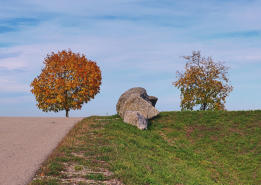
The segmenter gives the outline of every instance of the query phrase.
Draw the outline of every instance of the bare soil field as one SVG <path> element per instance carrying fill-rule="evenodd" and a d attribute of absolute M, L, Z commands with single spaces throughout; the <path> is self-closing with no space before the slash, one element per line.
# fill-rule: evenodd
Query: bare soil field
<path fill-rule="evenodd" d="M 52 151 L 59 143 L 62 139 L 75 124 L 83 118 L 68 118 L 24 117 L 0 117 L 0 185 L 23 185 L 29 183 L 34 174 L 41 164 L 48 156 Z"/>

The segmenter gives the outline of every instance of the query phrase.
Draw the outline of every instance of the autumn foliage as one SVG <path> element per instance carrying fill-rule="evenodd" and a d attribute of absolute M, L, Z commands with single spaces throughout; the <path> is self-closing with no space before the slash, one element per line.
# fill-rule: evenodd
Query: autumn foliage
<path fill-rule="evenodd" d="M 31 84 L 31 91 L 35 96 L 38 103 L 37 106 L 45 112 L 52 111 L 57 112 L 62 110 L 66 110 L 66 117 L 68 117 L 69 110 L 81 109 L 83 103 L 87 103 L 91 99 L 99 92 L 102 78 L 100 69 L 94 61 L 88 60 L 85 56 L 78 53 L 74 53 L 70 50 L 64 50 L 57 53 L 52 52 L 50 55 L 48 54 L 44 61 L 45 66 L 42 70 L 41 74 L 35 78 Z"/>
<path fill-rule="evenodd" d="M 226 101 L 226 98 L 231 91 L 232 91 L 233 87 L 229 85 L 229 80 L 227 74 L 228 68 L 219 62 L 214 62 L 211 57 L 206 58 L 201 56 L 199 51 L 195 52 L 195 50 L 191 56 L 186 56 L 183 58 L 187 61 L 186 63 L 184 72 L 177 71 L 177 76 L 178 80 L 172 84 L 181 90 L 181 110 L 193 110 L 193 107 L 200 106 L 200 110 L 224 110 L 224 105 Z"/>

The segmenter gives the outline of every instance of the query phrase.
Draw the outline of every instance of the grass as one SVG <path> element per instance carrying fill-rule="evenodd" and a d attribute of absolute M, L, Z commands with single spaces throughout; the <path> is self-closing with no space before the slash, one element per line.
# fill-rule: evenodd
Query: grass
<path fill-rule="evenodd" d="M 261 111 L 210 112 L 197 111 L 193 112 L 163 112 L 150 122 L 148 130 L 142 131 L 133 126 L 124 123 L 117 115 L 100 117 L 94 116 L 85 119 L 77 124 L 64 139 L 53 153 L 37 173 L 31 184 L 34 185 L 47 184 L 51 185 L 58 184 L 73 184 L 74 181 L 78 184 L 112 184 L 116 182 L 128 185 L 171 185 L 214 184 L 257 185 L 261 183 Z"/>

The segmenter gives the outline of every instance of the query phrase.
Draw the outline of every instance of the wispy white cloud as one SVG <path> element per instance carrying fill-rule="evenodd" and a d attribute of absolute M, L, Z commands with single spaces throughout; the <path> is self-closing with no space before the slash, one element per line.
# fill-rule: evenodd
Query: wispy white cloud
<path fill-rule="evenodd" d="M 0 68 L 3 68 L 8 70 L 21 69 L 25 68 L 26 66 L 26 64 L 18 59 L 19 58 L 14 57 L 10 57 L 10 58 L 1 59 L 0 64 Z"/>
<path fill-rule="evenodd" d="M 17 97 L 0 97 L 0 104 L 7 104 L 11 105 L 9 104 L 14 104 L 14 106 L 18 104 L 22 104 L 27 103 L 31 101 L 31 96 L 19 96 Z"/>
<path fill-rule="evenodd" d="M 15 81 L 7 79 L 0 79 L 0 85 L 1 93 L 24 93 L 29 91 L 29 86 L 26 84 L 21 84 L 16 82 L 18 81 Z M 0 77 L 3 78 L 3 76 Z"/>
<path fill-rule="evenodd" d="M 118 96 L 126 89 L 133 86 L 144 86 L 153 94 L 159 96 L 159 110 L 172 110 L 171 104 L 178 109 L 179 92 L 170 83 L 175 80 L 175 71 L 183 68 L 184 62 L 181 56 L 190 55 L 192 50 L 201 50 L 203 55 L 212 56 L 217 60 L 225 61 L 231 67 L 230 71 L 237 89 L 235 97 L 244 96 L 242 86 L 239 86 L 240 78 L 240 69 L 244 69 L 250 65 L 246 72 L 246 79 L 253 79 L 249 77 L 260 73 L 251 71 L 255 68 L 260 67 L 261 59 L 260 48 L 261 50 L 260 37 L 261 24 L 259 20 L 261 1 L 203 1 L 173 1 L 165 0 L 161 1 L 133 0 L 123 1 L 119 0 L 85 1 L 39 1 L 27 0 L 22 1 L 5 1 L 0 8 L 0 26 L 15 28 L 11 30 L 0 31 L 0 43 L 10 43 L 0 45 L 0 80 L 0 93 L 9 91 L 30 93 L 29 85 L 32 80 L 40 71 L 43 66 L 43 61 L 48 52 L 71 48 L 74 51 L 86 54 L 87 58 L 97 61 L 103 72 L 103 83 L 100 94 L 85 108 L 96 110 L 91 113 L 113 112 Z M 248 108 L 255 100 L 251 99 L 249 103 L 243 106 Z M 260 89 L 259 82 L 255 81 L 253 85 Z M 229 105 L 238 100 L 232 98 Z M 21 73 L 16 73 L 15 70 L 21 70 Z M 230 105 L 231 109 L 237 108 Z M 102 110 L 96 107 L 104 107 Z M 261 106 L 261 102 L 256 103 Z"/>

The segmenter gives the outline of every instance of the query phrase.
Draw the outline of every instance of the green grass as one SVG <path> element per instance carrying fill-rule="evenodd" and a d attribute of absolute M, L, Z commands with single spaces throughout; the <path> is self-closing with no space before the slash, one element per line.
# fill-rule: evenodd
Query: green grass
<path fill-rule="evenodd" d="M 99 174 L 91 173 L 92 174 L 87 174 L 86 177 L 88 179 L 97 180 L 104 181 L 105 179 L 104 175 L 103 174 Z"/>
<path fill-rule="evenodd" d="M 99 184 L 114 179 L 118 179 L 123 183 L 127 185 L 146 185 L 203 184 L 233 184 L 237 185 L 242 184 L 257 185 L 261 183 L 261 111 L 236 111 L 232 112 L 222 111 L 216 112 L 191 111 L 187 112 L 163 112 L 157 117 L 151 121 L 148 130 L 142 131 L 133 126 L 123 123 L 121 119 L 117 116 L 113 116 L 99 117 L 95 116 L 86 118 L 74 127 L 48 160 L 44 164 L 38 172 L 35 180 L 31 182 L 35 185 L 43 183 L 38 177 L 51 178 L 59 183 L 64 179 L 75 179 L 76 177 L 94 181 Z M 83 173 L 68 174 L 61 171 L 69 171 L 67 166 L 74 166 L 73 169 L 78 172 L 82 171 Z M 111 174 L 101 173 L 101 168 L 111 172 Z"/>
<path fill-rule="evenodd" d="M 58 180 L 56 179 L 51 179 L 53 178 L 48 179 L 44 178 L 46 179 L 37 180 L 39 179 L 33 181 L 32 184 L 33 185 L 59 185 Z"/>

